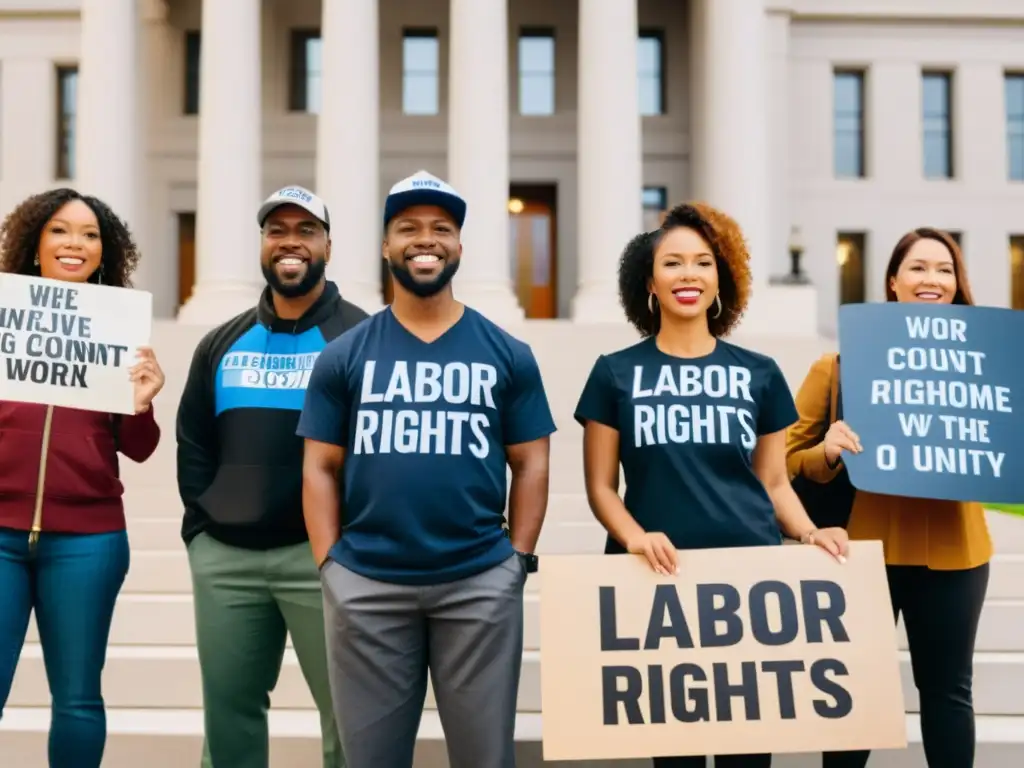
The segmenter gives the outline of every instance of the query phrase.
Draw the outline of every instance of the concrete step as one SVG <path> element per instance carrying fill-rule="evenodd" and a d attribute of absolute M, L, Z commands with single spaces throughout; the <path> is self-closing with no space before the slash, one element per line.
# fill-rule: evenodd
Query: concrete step
<path fill-rule="evenodd" d="M 131 520 L 129 530 L 133 549 L 131 566 L 123 593 L 191 593 L 191 580 L 184 546 L 178 535 L 180 519 Z M 596 523 L 584 521 L 552 521 L 550 516 L 538 543 L 538 552 L 542 555 L 575 554 L 597 554 L 603 551 L 607 534 Z M 992 560 L 987 599 L 1014 600 L 1024 599 L 1024 554 L 1007 554 L 997 553 Z M 998 551 L 1012 548 L 1013 541 L 997 540 Z"/>
<path fill-rule="evenodd" d="M 108 739 L 103 768 L 183 768 L 198 765 L 202 742 L 202 712 L 198 710 L 150 710 L 108 709 Z M 316 713 L 273 710 L 269 716 L 272 768 L 290 768 L 319 765 L 319 723 Z M 46 742 L 50 713 L 44 709 L 8 708 L 0 725 L 0 750 L 5 764 L 22 768 L 46 768 Z M 974 768 L 1007 768 L 1024 764 L 1024 717 L 980 716 L 977 721 L 977 751 Z M 650 760 L 548 762 L 542 759 L 542 718 L 535 714 L 521 714 L 516 718 L 517 768 L 650 768 Z M 449 768 L 439 717 L 435 712 L 425 712 L 420 725 L 414 768 Z M 870 768 L 918 768 L 925 764 L 920 744 L 920 727 L 917 715 L 907 715 L 908 749 L 879 751 L 872 755 Z M 774 756 L 773 768 L 820 768 L 820 756 L 816 754 Z"/>
<path fill-rule="evenodd" d="M 200 670 L 195 646 L 182 645 L 111 645 L 104 673 L 104 697 L 109 706 L 121 708 L 189 708 L 202 706 Z M 1024 653 L 978 652 L 975 657 L 975 707 L 978 714 L 1024 716 L 1024 699 L 1018 693 L 1024 689 Z M 50 699 L 40 645 L 33 642 L 25 645 L 9 700 L 10 706 L 23 707 L 48 706 Z M 288 647 L 278 684 L 271 697 L 274 707 L 285 709 L 311 709 L 314 705 L 292 649 Z M 540 654 L 537 649 L 524 650 L 522 672 L 517 710 L 521 712 L 541 712 Z M 918 696 L 913 681 L 908 652 L 902 651 L 901 668 L 906 712 L 919 711 Z M 428 692 L 427 709 L 435 708 L 432 692 Z"/>
<path fill-rule="evenodd" d="M 581 380 L 585 379 L 597 357 L 626 347 L 640 341 L 637 332 L 622 319 L 616 318 L 614 322 L 597 324 L 580 324 L 567 321 L 539 321 L 507 326 L 507 331 L 530 346 L 545 376 L 546 387 L 557 390 L 562 380 L 558 374 L 568 373 Z M 813 361 L 822 354 L 835 349 L 836 341 L 815 336 L 797 337 L 769 336 L 743 331 L 731 337 L 729 342 L 774 357 L 792 387 L 798 386 Z M 184 382 L 193 352 L 205 332 L 164 321 L 154 321 L 151 339 L 154 348 L 167 375 L 166 392 L 180 389 Z M 574 354 L 566 355 L 565 349 L 571 349 Z"/>
<path fill-rule="evenodd" d="M 160 549 L 178 550 L 181 546 L 180 533 L 182 508 L 176 487 L 164 483 L 159 485 L 135 484 L 126 481 L 124 499 L 133 551 Z M 585 490 L 580 482 L 580 488 L 565 491 L 556 489 L 553 484 L 550 491 L 544 533 L 554 523 L 580 523 L 597 525 L 586 498 Z M 985 517 L 998 554 L 1024 555 L 1024 517 L 996 511 L 988 511 Z M 602 543 L 598 550 L 565 550 L 580 552 L 601 551 Z"/>
<path fill-rule="evenodd" d="M 194 641 L 194 623 L 191 592 L 188 586 L 187 562 L 183 555 L 140 553 L 135 560 L 153 563 L 153 580 L 161 579 L 174 580 L 175 591 L 167 593 L 125 591 L 120 597 L 115 609 L 110 642 L 114 644 L 141 644 L 145 645 L 190 644 Z M 976 646 L 978 651 L 1007 652 L 1024 651 L 1024 600 L 990 597 L 986 602 L 980 623 Z M 536 592 L 540 580 L 530 576 L 524 608 L 526 621 L 524 643 L 527 649 L 539 648 L 539 596 Z M 29 628 L 29 640 L 37 639 L 37 631 L 33 620 Z M 902 648 L 907 644 L 901 623 L 899 637 Z M 1000 572 L 1001 559 L 995 561 L 995 570 Z M 1005 586 L 1004 590 L 1020 588 L 1019 584 Z M 141 575 L 134 577 L 137 583 L 147 578 Z M 997 581 L 1004 580 L 1001 574 Z"/>
<path fill-rule="evenodd" d="M 157 532 L 162 526 L 168 534 L 169 546 L 159 549 L 142 547 L 132 531 L 132 561 L 124 590 L 125 594 L 190 594 L 192 590 L 187 554 L 182 543 L 175 536 L 180 521 L 169 520 L 162 523 L 147 520 L 145 527 Z M 590 522 L 549 522 L 543 532 L 538 548 L 542 555 L 585 553 L 601 553 L 605 542 L 605 534 L 598 524 Z M 997 554 L 992 561 L 987 599 L 1024 599 L 1024 555 Z"/>
<path fill-rule="evenodd" d="M 552 438 L 551 443 L 549 488 L 551 493 L 585 493 L 582 459 L 582 430 L 572 419 L 571 414 L 561 419 L 556 413 L 556 424 L 559 429 Z M 127 459 L 121 462 L 121 474 L 125 488 L 133 491 L 143 489 L 168 493 L 181 509 L 176 487 L 177 465 L 173 433 L 165 429 L 161 442 L 154 454 L 143 464 L 137 464 Z"/>
<path fill-rule="evenodd" d="M 115 646 L 192 646 L 195 642 L 195 624 L 192 594 L 122 594 L 116 605 L 110 635 L 110 645 Z M 524 648 L 528 650 L 538 650 L 540 641 L 539 618 L 539 596 L 534 583 L 524 599 Z M 30 622 L 27 635 L 27 642 L 37 642 L 39 638 L 35 619 Z M 530 582 L 536 581 L 531 577 Z"/>
<path fill-rule="evenodd" d="M 181 543 L 179 551 L 169 550 L 133 551 L 131 567 L 121 597 L 141 597 L 145 595 L 189 596 L 193 593 L 187 555 Z M 564 537 L 572 540 L 573 535 L 592 543 L 596 535 L 592 530 L 583 530 L 576 535 L 573 529 L 584 527 L 564 524 L 567 531 Z M 531 577 L 527 584 L 527 591 L 536 591 L 539 582 Z M 546 541 L 551 542 L 550 536 Z"/>
<path fill-rule="evenodd" d="M 126 482 L 123 496 L 133 549 L 177 548 L 180 543 L 180 531 L 183 509 L 176 487 L 167 486 L 166 482 L 161 485 L 134 484 Z M 596 523 L 586 498 L 585 491 L 582 487 L 574 491 L 566 493 L 550 489 L 545 526 L 551 522 Z M 162 521 L 160 535 L 168 546 L 161 547 L 159 542 L 152 544 L 154 539 L 147 535 L 153 531 L 140 526 L 155 518 Z M 146 535 L 145 543 L 139 542 L 135 537 Z M 1024 532 L 1024 520 L 1020 530 Z M 1024 533 L 1020 538 L 1024 543 Z"/>

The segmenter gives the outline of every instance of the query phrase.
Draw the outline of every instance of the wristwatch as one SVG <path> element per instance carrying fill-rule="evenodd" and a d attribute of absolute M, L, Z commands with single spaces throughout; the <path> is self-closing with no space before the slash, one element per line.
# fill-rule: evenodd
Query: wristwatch
<path fill-rule="evenodd" d="M 537 555 L 532 553 L 526 553 L 516 550 L 516 554 L 521 558 L 526 568 L 528 574 L 537 572 L 539 565 L 539 559 Z"/>

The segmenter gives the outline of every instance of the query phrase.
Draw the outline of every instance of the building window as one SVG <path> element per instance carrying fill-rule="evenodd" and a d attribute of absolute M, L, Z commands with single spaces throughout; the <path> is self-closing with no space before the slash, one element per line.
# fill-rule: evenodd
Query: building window
<path fill-rule="evenodd" d="M 663 76 L 664 58 L 663 34 L 659 31 L 645 31 L 641 30 L 638 40 L 638 77 L 639 107 L 641 116 L 650 116 L 661 115 L 665 113 L 664 97 L 665 93 Z"/>
<path fill-rule="evenodd" d="M 929 179 L 952 178 L 954 174 L 952 140 L 953 127 L 952 122 L 952 77 L 951 73 L 927 72 L 923 76 L 923 122 L 924 176 Z"/>
<path fill-rule="evenodd" d="M 1024 181 L 1024 74 L 1010 74 L 1005 77 L 1005 93 L 1007 128 L 1008 172 L 1009 179 L 1013 181 Z"/>
<path fill-rule="evenodd" d="M 321 39 L 319 30 L 298 30 L 292 30 L 290 110 L 294 112 L 304 112 L 319 115 L 321 94 Z"/>
<path fill-rule="evenodd" d="M 440 72 L 439 42 L 436 30 L 418 30 L 406 29 L 403 33 L 403 113 L 407 115 L 435 115 L 439 113 L 439 94 Z"/>
<path fill-rule="evenodd" d="M 521 31 L 518 43 L 518 65 L 519 75 L 518 82 L 519 114 L 529 116 L 543 116 L 555 114 L 555 39 L 552 30 L 525 29 Z"/>
<path fill-rule="evenodd" d="M 71 179 L 75 177 L 76 155 L 75 157 L 76 141 L 77 88 L 78 70 L 77 66 L 57 67 L 58 126 L 57 145 L 57 179 Z"/>
<path fill-rule="evenodd" d="M 660 227 L 667 208 L 667 191 L 665 187 L 650 186 L 642 188 L 643 224 L 645 231 L 652 231 Z"/>
<path fill-rule="evenodd" d="M 199 111 L 200 67 L 201 33 L 196 30 L 190 30 L 185 33 L 185 62 L 184 85 L 184 105 L 183 110 L 185 115 L 197 115 Z"/>
<path fill-rule="evenodd" d="M 865 127 L 864 114 L 865 77 L 862 71 L 836 71 L 834 75 L 834 173 L 837 178 L 861 178 L 865 176 L 864 143 L 864 131 Z"/>
<path fill-rule="evenodd" d="M 865 303 L 866 299 L 866 270 L 865 265 L 866 235 L 862 233 L 838 233 L 837 238 L 836 258 L 839 270 L 839 304 Z"/>
<path fill-rule="evenodd" d="M 1024 310 L 1024 235 L 1010 235 L 1011 288 L 1011 308 L 1017 310 Z"/>

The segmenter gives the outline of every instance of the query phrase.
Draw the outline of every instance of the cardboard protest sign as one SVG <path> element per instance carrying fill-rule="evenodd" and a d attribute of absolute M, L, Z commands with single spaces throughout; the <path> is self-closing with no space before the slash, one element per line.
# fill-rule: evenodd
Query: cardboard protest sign
<path fill-rule="evenodd" d="M 127 370 L 136 363 L 136 349 L 149 343 L 152 318 L 152 296 L 148 292 L 82 283 L 74 283 L 10 274 L 0 275 L 0 400 L 27 402 L 122 414 L 134 414 L 134 389 Z"/>
<path fill-rule="evenodd" d="M 995 308 L 893 302 L 842 306 L 839 316 L 843 418 L 859 436 L 865 451 L 859 455 L 843 455 L 852 484 L 859 490 L 908 497 L 1001 503 L 1024 503 L 1024 411 L 1015 407 L 1015 394 L 1024 390 L 1024 361 L 1019 340 L 1024 337 L 1024 312 Z"/>
<path fill-rule="evenodd" d="M 663 756 L 797 752 L 906 747 L 906 726 L 895 627 L 880 542 L 852 542 L 848 562 L 841 565 L 818 547 L 803 546 L 681 551 L 679 576 L 657 576 L 642 558 L 630 555 L 549 556 L 541 562 L 541 667 L 544 760 L 624 759 Z"/>

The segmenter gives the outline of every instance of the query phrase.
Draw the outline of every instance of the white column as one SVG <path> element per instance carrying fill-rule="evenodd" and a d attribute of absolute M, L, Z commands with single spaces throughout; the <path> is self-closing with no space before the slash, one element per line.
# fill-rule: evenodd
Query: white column
<path fill-rule="evenodd" d="M 790 134 L 789 126 L 790 104 L 789 94 L 790 34 L 790 17 L 788 12 L 769 13 L 766 18 L 766 70 L 769 82 L 768 113 L 769 117 L 766 141 L 768 160 L 767 178 L 769 184 L 779 190 L 770 195 L 768 243 L 769 251 L 763 263 L 770 278 L 787 274 L 790 270 L 789 249 L 793 226 L 797 224 L 793 219 L 788 181 L 792 176 L 789 154 Z M 802 260 L 800 265 L 805 275 L 808 265 Z"/>
<path fill-rule="evenodd" d="M 642 230 L 642 143 L 638 93 L 637 54 L 638 35 L 637 0 L 579 0 L 578 153 L 578 227 L 577 254 L 578 290 L 573 301 L 573 319 L 587 322 L 621 322 L 622 317 L 617 290 L 617 262 L 626 243 Z"/>
<path fill-rule="evenodd" d="M 379 197 L 379 48 L 378 0 L 332 0 L 323 4 L 321 28 L 322 42 L 321 110 L 318 118 L 316 191 L 323 199 L 343 230 L 335 244 L 334 258 L 328 267 L 328 276 L 338 283 L 343 296 L 368 312 L 374 312 L 383 306 L 380 280 L 382 231 L 381 204 Z"/>
<path fill-rule="evenodd" d="M 75 187 L 82 193 L 96 196 L 106 203 L 135 231 L 139 227 L 142 159 L 140 129 L 141 125 L 138 94 L 139 54 L 139 33 L 138 0 L 81 0 L 81 46 L 77 91 Z"/>
<path fill-rule="evenodd" d="M 693 75 L 705 79 L 698 90 L 701 99 L 690 108 L 693 119 L 703 121 L 698 134 L 702 142 L 692 150 L 702 156 L 701 171 L 696 180 L 695 197 L 727 213 L 737 221 L 748 241 L 755 284 L 767 284 L 771 261 L 770 194 L 789 194 L 788 179 L 778 179 L 774 189 L 769 189 L 768 127 L 769 115 L 766 91 L 770 82 L 766 65 L 766 25 L 763 0 L 692 0 L 694 34 L 703 38 L 701 67 Z"/>
<path fill-rule="evenodd" d="M 54 186 L 55 164 L 55 138 L 58 124 L 54 107 L 57 103 L 55 65 L 49 58 L 4 58 L 0 64 L 0 90 L 3 102 L 0 112 L 0 217 L 4 217 L 26 197 L 46 190 Z"/>
<path fill-rule="evenodd" d="M 694 66 L 694 78 L 702 78 L 695 90 L 690 112 L 699 123 L 692 154 L 701 158 L 695 178 L 695 196 L 734 217 L 745 234 L 750 254 L 753 285 L 751 301 L 737 331 L 762 335 L 817 336 L 817 293 L 812 286 L 770 285 L 773 264 L 788 263 L 787 254 L 773 254 L 773 248 L 786 247 L 782 235 L 772 237 L 773 198 L 791 195 L 788 164 L 776 171 L 786 170 L 782 177 L 773 177 L 769 138 L 781 129 L 772 125 L 779 112 L 768 108 L 773 100 L 786 100 L 785 87 L 777 93 L 770 52 L 777 56 L 785 53 L 785 28 L 776 26 L 774 46 L 768 47 L 769 27 L 763 0 L 691 0 L 691 26 L 695 35 L 702 37 L 701 56 Z M 780 205 L 777 213 L 788 215 L 788 206 Z M 789 226 L 786 222 L 784 238 L 788 241 Z"/>
<path fill-rule="evenodd" d="M 201 57 L 197 204 L 196 281 L 194 293 L 178 314 L 180 322 L 206 325 L 219 323 L 254 305 L 262 286 L 259 269 L 259 231 L 256 216 L 260 204 L 262 171 L 261 44 L 261 2 L 257 0 L 215 1 L 202 2 L 202 53 Z"/>
<path fill-rule="evenodd" d="M 523 318 L 523 312 L 512 289 L 510 266 L 508 195 L 509 187 L 509 92 L 507 0 L 451 0 L 450 15 L 448 126 L 448 181 L 467 201 L 467 218 L 462 232 L 463 254 L 460 270 L 453 283 L 457 298 L 498 322 L 514 322 Z"/>
<path fill-rule="evenodd" d="M 132 228 L 142 256 L 133 278 L 134 287 L 153 293 L 153 316 L 160 318 L 174 318 L 179 306 L 178 286 L 180 270 L 177 241 L 168 235 L 175 232 L 167 208 L 169 191 L 164 185 L 151 183 L 153 162 L 148 139 L 164 125 L 168 112 L 180 111 L 180 102 L 170 102 L 165 98 L 168 82 L 177 84 L 178 71 L 168 71 L 166 64 L 181 42 L 181 29 L 171 26 L 169 0 L 139 0 L 138 74 L 136 80 L 139 146 L 139 195 L 134 209 L 138 223 Z"/>

